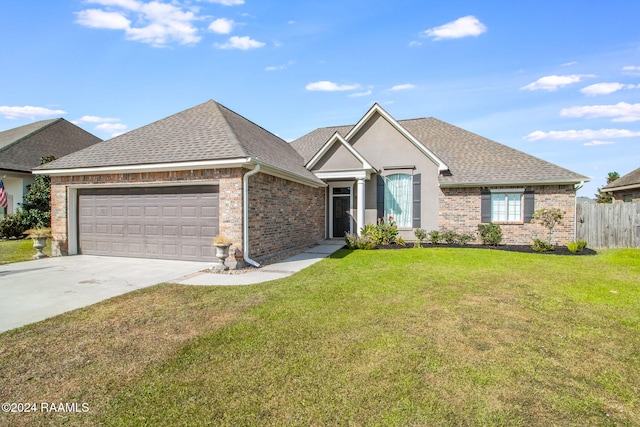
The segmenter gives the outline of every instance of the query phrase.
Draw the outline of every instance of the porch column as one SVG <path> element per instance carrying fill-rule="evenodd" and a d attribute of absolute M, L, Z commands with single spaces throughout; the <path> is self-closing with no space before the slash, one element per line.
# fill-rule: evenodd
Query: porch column
<path fill-rule="evenodd" d="M 358 179 L 357 182 L 357 235 L 360 236 L 361 234 L 360 229 L 364 226 L 365 216 L 365 179 Z"/>

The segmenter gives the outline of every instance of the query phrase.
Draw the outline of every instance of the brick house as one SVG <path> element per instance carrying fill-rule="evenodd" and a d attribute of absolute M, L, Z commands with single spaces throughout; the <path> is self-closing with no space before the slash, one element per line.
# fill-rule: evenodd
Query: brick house
<path fill-rule="evenodd" d="M 39 121 L 0 132 L 0 175 L 7 194 L 8 204 L 6 210 L 0 207 L 0 216 L 14 213 L 23 199 L 34 179 L 31 171 L 39 165 L 42 157 L 51 156 L 58 158 L 102 141 L 101 139 L 62 118 Z"/>
<path fill-rule="evenodd" d="M 615 202 L 640 202 L 640 167 L 614 181 L 603 188 L 601 191 L 611 193 Z"/>
<path fill-rule="evenodd" d="M 52 227 L 61 253 L 199 260 L 212 260 L 211 239 L 219 234 L 232 239 L 236 263 L 252 262 L 326 238 L 342 238 L 346 232 L 357 232 L 365 223 L 375 223 L 377 218 L 393 216 L 406 240 L 413 239 L 413 227 L 474 232 L 480 222 L 500 222 L 507 243 L 530 244 L 532 236 L 545 231 L 529 221 L 535 208 L 557 207 L 567 212 L 565 221 L 555 234 L 562 244 L 574 238 L 575 186 L 588 178 L 435 119 L 397 121 L 376 103 L 356 125 L 317 129 L 290 144 L 216 102 L 210 101 L 65 157 L 35 170 L 52 178 Z"/>

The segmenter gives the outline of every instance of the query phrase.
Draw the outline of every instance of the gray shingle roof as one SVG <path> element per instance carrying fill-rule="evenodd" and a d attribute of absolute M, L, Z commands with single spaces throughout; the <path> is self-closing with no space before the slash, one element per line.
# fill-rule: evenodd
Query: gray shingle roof
<path fill-rule="evenodd" d="M 87 147 L 102 140 L 98 137 L 61 118 L 40 121 L 0 132 L 0 169 L 29 172 L 40 165 L 41 158 L 45 156 L 54 156 L 58 158 Z"/>
<path fill-rule="evenodd" d="M 614 191 L 620 187 L 625 187 L 635 185 L 640 186 L 640 167 L 614 181 L 610 184 L 604 187 L 602 190 L 609 191 L 613 190 Z"/>
<path fill-rule="evenodd" d="M 209 101 L 70 155 L 42 167 L 41 169 L 67 169 L 110 166 L 128 166 L 212 160 L 221 160 L 251 157 L 270 166 L 286 171 L 316 182 L 322 182 L 304 167 L 302 157 L 288 143 L 257 125 L 213 100 Z"/>
<path fill-rule="evenodd" d="M 589 178 L 468 131 L 434 118 L 420 118 L 422 119 L 402 120 L 397 122 L 449 166 L 449 173 L 441 174 L 439 178 L 441 185 L 448 186 L 515 184 L 528 184 L 548 182 L 575 182 L 588 181 Z M 345 136 L 353 126 L 334 127 L 318 129 L 292 142 L 292 146 L 298 150 L 307 163 L 336 131 Z"/>

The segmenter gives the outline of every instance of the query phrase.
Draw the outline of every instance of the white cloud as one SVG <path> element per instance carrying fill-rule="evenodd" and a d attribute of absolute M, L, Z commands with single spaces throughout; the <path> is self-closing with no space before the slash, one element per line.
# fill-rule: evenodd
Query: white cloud
<path fill-rule="evenodd" d="M 230 6 L 241 5 L 245 3 L 244 0 L 203 0 L 210 3 L 214 3 L 219 4 L 226 6 Z"/>
<path fill-rule="evenodd" d="M 422 42 L 416 41 L 412 41 L 409 43 L 409 47 L 417 47 L 422 46 Z"/>
<path fill-rule="evenodd" d="M 87 9 L 89 10 L 84 10 L 77 13 L 78 18 L 76 22 L 84 26 L 94 28 L 111 29 L 115 30 L 122 29 L 128 29 L 131 23 L 132 22 L 119 12 L 107 12 L 97 9 Z"/>
<path fill-rule="evenodd" d="M 615 142 L 613 141 L 603 141 L 596 140 L 582 144 L 585 146 L 591 146 L 608 145 L 615 144 Z"/>
<path fill-rule="evenodd" d="M 622 72 L 625 74 L 636 75 L 640 75 L 640 66 L 626 66 L 622 68 Z"/>
<path fill-rule="evenodd" d="M 117 122 L 121 119 L 115 118 L 104 118 L 102 117 L 86 115 L 72 122 L 75 124 L 90 123 L 112 123 Z"/>
<path fill-rule="evenodd" d="M 602 105 L 584 106 L 565 108 L 561 110 L 560 114 L 564 117 L 585 117 L 589 118 L 612 117 L 612 122 L 629 122 L 640 121 L 640 103 L 634 104 L 630 104 L 625 102 L 621 102 L 614 105 Z"/>
<path fill-rule="evenodd" d="M 127 39 L 150 44 L 157 47 L 161 47 L 173 42 L 181 44 L 193 44 L 199 42 L 202 37 L 197 35 L 198 31 L 193 22 L 199 19 L 194 12 L 187 9 L 183 9 L 175 4 L 163 3 L 155 0 L 147 2 L 135 0 L 89 0 L 89 2 L 107 7 L 109 10 L 95 9 L 87 9 L 76 13 L 78 24 L 89 27 L 116 30 L 123 30 Z"/>
<path fill-rule="evenodd" d="M 240 37 L 236 36 L 232 36 L 226 43 L 222 44 L 216 43 L 215 46 L 220 49 L 232 49 L 247 50 L 264 47 L 265 43 L 254 40 L 247 36 Z"/>
<path fill-rule="evenodd" d="M 294 61 L 289 61 L 285 64 L 284 64 L 276 66 L 269 66 L 265 68 L 265 71 L 279 71 L 287 69 L 295 63 Z"/>
<path fill-rule="evenodd" d="M 435 28 L 429 29 L 423 32 L 422 34 L 435 40 L 453 39 L 471 36 L 478 36 L 487 31 L 487 27 L 483 24 L 474 16 L 469 15 Z"/>
<path fill-rule="evenodd" d="M 583 78 L 596 77 L 595 75 L 572 74 L 574 75 L 563 75 L 561 76 L 557 75 L 545 76 L 532 83 L 521 88 L 524 90 L 540 90 L 555 91 L 559 88 L 575 83 L 580 82 Z"/>
<path fill-rule="evenodd" d="M 341 85 L 330 81 L 320 81 L 311 83 L 306 86 L 307 91 L 349 91 L 358 89 L 360 86 L 356 84 L 345 84 Z"/>
<path fill-rule="evenodd" d="M 542 131 L 535 131 L 524 137 L 524 139 L 531 141 L 546 140 L 565 140 L 569 141 L 580 140 L 593 140 L 617 138 L 636 137 L 640 136 L 640 132 L 632 131 L 624 129 L 603 129 L 597 130 L 585 129 L 583 130 L 553 131 L 546 132 Z"/>
<path fill-rule="evenodd" d="M 371 90 L 367 90 L 367 91 L 353 93 L 348 95 L 350 97 L 361 97 L 368 96 L 372 94 L 372 92 Z"/>
<path fill-rule="evenodd" d="M 389 91 L 397 91 L 413 89 L 415 88 L 415 85 L 411 84 L 399 84 L 401 85 L 396 85 L 390 88 Z"/>
<path fill-rule="evenodd" d="M 20 107 L 14 106 L 13 107 L 7 106 L 0 106 L 0 115 L 4 116 L 7 119 L 33 119 L 54 116 L 59 116 L 67 113 L 62 110 L 54 110 L 43 107 L 25 106 Z"/>
<path fill-rule="evenodd" d="M 622 89 L 626 87 L 626 85 L 620 83 L 614 82 L 609 83 L 599 83 L 588 86 L 581 89 L 580 91 L 585 94 L 590 96 L 605 95 L 613 93 Z"/>
<path fill-rule="evenodd" d="M 578 63 L 575 61 L 571 61 L 573 62 L 569 62 L 561 64 L 561 66 L 566 67 L 573 66 L 571 65 L 575 65 Z"/>
<path fill-rule="evenodd" d="M 96 126 L 95 129 L 96 130 L 108 133 L 113 137 L 117 136 L 123 133 L 127 130 L 127 126 L 123 124 L 119 123 L 103 123 Z"/>
<path fill-rule="evenodd" d="M 215 20 L 209 25 L 208 29 L 213 32 L 220 34 L 227 34 L 231 33 L 235 25 L 235 23 L 233 20 L 225 18 L 220 18 Z"/>

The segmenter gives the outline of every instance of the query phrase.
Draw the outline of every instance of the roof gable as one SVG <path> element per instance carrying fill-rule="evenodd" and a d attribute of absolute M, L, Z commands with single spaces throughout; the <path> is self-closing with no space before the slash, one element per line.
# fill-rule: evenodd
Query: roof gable
<path fill-rule="evenodd" d="M 343 148 L 358 161 L 362 169 L 373 169 L 372 165 L 350 144 L 336 131 L 331 138 L 326 143 L 306 165 L 307 169 L 312 170 L 329 152 L 334 145 L 338 144 Z"/>

